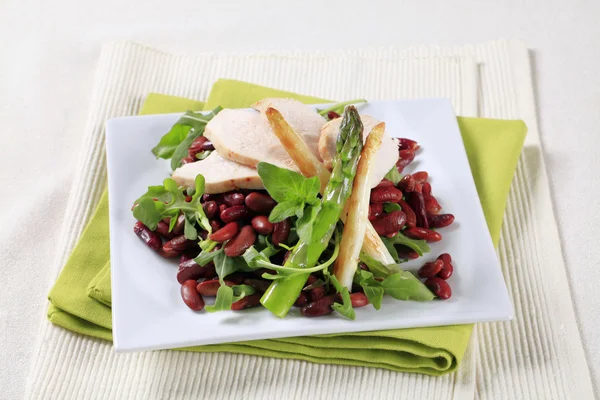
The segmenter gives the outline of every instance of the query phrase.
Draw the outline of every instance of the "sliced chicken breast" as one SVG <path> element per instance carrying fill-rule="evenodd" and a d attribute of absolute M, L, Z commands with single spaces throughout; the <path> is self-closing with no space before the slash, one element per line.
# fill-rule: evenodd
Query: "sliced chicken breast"
<path fill-rule="evenodd" d="M 253 110 L 243 109 L 224 109 L 207 124 L 204 134 L 213 144 L 219 155 L 228 160 L 253 167 L 262 161 L 268 162 L 277 166 L 298 171 L 295 165 L 272 131 L 270 126 L 264 115 Z"/>
<path fill-rule="evenodd" d="M 318 145 L 321 129 L 326 121 L 313 107 L 296 100 L 287 98 L 266 98 L 256 103 L 251 107 L 258 111 L 264 115 L 267 108 L 272 107 L 279 111 L 288 124 L 291 126 L 298 135 L 302 137 L 315 156 L 320 157 L 318 150 Z"/>
<path fill-rule="evenodd" d="M 381 145 L 375 157 L 376 163 L 371 176 L 371 187 L 375 187 L 394 166 L 399 156 L 397 142 L 386 132 L 382 139 Z M 318 146 L 320 157 L 327 168 L 331 170 L 333 159 L 336 153 L 336 142 L 342 118 L 337 118 L 326 123 L 322 128 Z M 364 133 L 363 138 L 366 142 L 366 138 L 371 131 L 380 121 L 368 115 L 361 115 L 361 119 L 364 127 Z"/>
<path fill-rule="evenodd" d="M 221 193 L 237 189 L 264 189 L 264 186 L 255 168 L 228 160 L 222 157 L 214 150 L 206 159 L 192 163 L 186 164 L 175 170 L 171 177 L 180 185 L 193 187 L 195 183 L 195 179 L 198 174 L 202 174 L 205 179 L 205 192 L 211 194 Z"/>

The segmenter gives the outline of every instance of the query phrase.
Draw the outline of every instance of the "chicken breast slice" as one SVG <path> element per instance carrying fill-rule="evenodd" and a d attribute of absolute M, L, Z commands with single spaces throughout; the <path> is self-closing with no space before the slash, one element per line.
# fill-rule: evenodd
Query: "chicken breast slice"
<path fill-rule="evenodd" d="M 228 160 L 222 157 L 214 150 L 209 156 L 202 160 L 192 163 L 186 164 L 178 168 L 173 172 L 172 177 L 179 185 L 193 187 L 195 183 L 195 179 L 198 174 L 202 174 L 205 179 L 205 192 L 211 194 L 222 193 L 237 189 L 264 189 L 264 186 L 255 168 Z"/>
<path fill-rule="evenodd" d="M 213 144 L 219 155 L 226 159 L 255 168 L 259 162 L 265 161 L 283 168 L 299 171 L 272 131 L 266 117 L 260 113 L 250 109 L 224 109 L 215 116 L 206 126 L 204 134 Z"/>
<path fill-rule="evenodd" d="M 326 121 L 314 108 L 299 101 L 287 98 L 264 98 L 251 107 L 265 115 L 266 109 L 270 107 L 274 108 L 280 112 L 285 120 L 294 130 L 298 135 L 302 137 L 315 156 L 320 158 L 318 146 L 321 130 Z"/>
<path fill-rule="evenodd" d="M 381 145 L 376 155 L 376 163 L 372 173 L 370 181 L 371 187 L 375 187 L 394 166 L 399 157 L 397 142 L 386 132 L 383 137 Z M 336 142 L 340 127 L 342 118 L 337 118 L 326 123 L 322 128 L 318 146 L 320 157 L 327 168 L 331 170 L 333 159 L 336 153 Z M 361 115 L 361 119 L 363 124 L 365 134 L 363 138 L 366 142 L 366 138 L 371 131 L 380 121 L 368 115 Z"/>

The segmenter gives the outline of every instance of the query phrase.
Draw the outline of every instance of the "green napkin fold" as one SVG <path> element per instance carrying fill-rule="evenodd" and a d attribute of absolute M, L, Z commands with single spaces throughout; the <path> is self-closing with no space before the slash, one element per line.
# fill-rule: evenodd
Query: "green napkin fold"
<path fill-rule="evenodd" d="M 400 371 L 440 375 L 454 371 L 462 360 L 472 329 L 472 325 L 448 326 L 289 338 L 192 347 L 181 350 L 203 352 L 226 352 L 295 359 L 321 363 L 377 367 Z M 109 240 L 108 223 L 108 200 L 105 192 L 92 218 L 49 295 L 50 304 L 48 317 L 52 323 L 79 333 L 111 341 L 111 303 L 110 269 L 108 251 Z M 526 128 L 522 121 L 507 121 L 458 117 L 458 122 L 493 242 L 497 244 L 509 189 L 526 133 Z M 239 81 L 219 80 L 213 88 L 203 109 L 212 109 L 218 105 L 230 108 L 245 107 L 265 97 L 293 97 L 307 103 L 319 103 L 325 100 L 272 89 Z M 151 114 L 201 109 L 202 102 L 150 93 L 140 114 Z"/>

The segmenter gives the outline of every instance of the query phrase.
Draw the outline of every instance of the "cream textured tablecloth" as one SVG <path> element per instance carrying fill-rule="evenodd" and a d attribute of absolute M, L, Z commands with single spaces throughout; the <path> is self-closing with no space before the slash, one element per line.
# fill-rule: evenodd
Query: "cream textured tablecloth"
<path fill-rule="evenodd" d="M 481 45 L 447 48 L 417 48 L 405 51 L 393 49 L 311 54 L 175 57 L 131 44 L 109 45 L 103 53 L 99 66 L 91 115 L 84 132 L 85 144 L 69 203 L 55 267 L 55 274 L 80 232 L 92 209 L 104 179 L 102 127 L 106 117 L 135 113 L 147 91 L 156 91 L 203 99 L 212 81 L 219 77 L 236 78 L 327 98 L 349 98 L 357 95 L 372 98 L 443 96 L 451 98 L 458 112 L 464 115 L 474 115 L 477 83 L 473 60 L 480 62 L 478 115 L 488 117 L 525 119 L 530 131 L 511 191 L 499 253 L 516 312 L 514 322 L 479 325 L 461 369 L 453 375 L 437 378 L 362 368 L 336 367 L 236 355 L 163 352 L 115 355 L 107 343 L 84 338 L 43 323 L 28 384 L 28 395 L 32 398 L 167 398 L 179 396 L 217 398 L 412 398 L 424 396 L 431 398 L 590 398 L 591 384 L 576 325 L 550 201 L 537 128 L 529 64 L 525 47 L 517 42 L 497 42 Z"/>

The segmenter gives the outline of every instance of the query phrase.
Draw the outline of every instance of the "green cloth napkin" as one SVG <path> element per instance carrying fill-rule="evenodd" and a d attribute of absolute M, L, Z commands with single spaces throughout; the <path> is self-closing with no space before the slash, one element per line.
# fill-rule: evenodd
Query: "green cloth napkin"
<path fill-rule="evenodd" d="M 473 325 L 422 328 L 264 340 L 187 348 L 182 350 L 204 352 L 227 352 L 296 359 L 322 363 L 377 367 L 400 371 L 440 375 L 454 371 L 463 357 Z M 49 295 L 50 305 L 48 315 L 51 322 L 76 332 L 111 341 L 110 280 L 110 269 L 108 257 L 108 201 L 105 193 L 86 229 Z M 494 244 L 498 241 L 506 200 L 516 165 L 526 133 L 526 128 L 522 121 L 505 121 L 458 117 L 459 124 L 479 194 Z M 307 103 L 325 102 L 325 100 L 276 90 L 238 81 L 220 80 L 214 85 L 204 108 L 211 109 L 219 105 L 230 108 L 245 107 L 265 97 L 295 97 Z M 173 112 L 199 108 L 199 102 L 169 96 L 150 94 L 142 109 L 143 113 Z"/>

